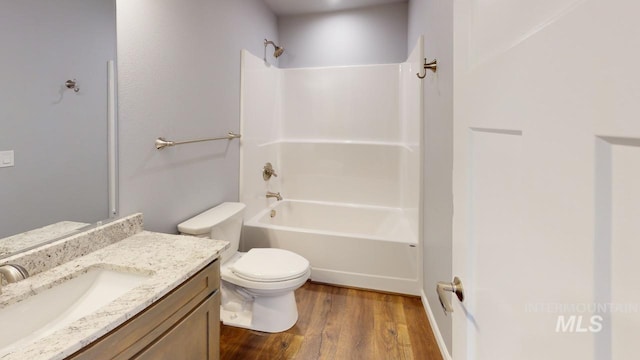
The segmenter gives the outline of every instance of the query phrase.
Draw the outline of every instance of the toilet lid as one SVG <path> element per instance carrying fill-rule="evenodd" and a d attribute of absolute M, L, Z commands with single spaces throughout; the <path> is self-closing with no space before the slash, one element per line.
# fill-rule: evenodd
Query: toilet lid
<path fill-rule="evenodd" d="M 248 280 L 261 282 L 274 281 L 282 281 L 296 278 L 301 276 L 308 270 L 309 266 L 308 260 L 301 256 L 292 252 L 283 249 L 263 248 L 258 248 L 250 250 L 234 263 L 231 267 L 232 272 L 238 276 Z"/>

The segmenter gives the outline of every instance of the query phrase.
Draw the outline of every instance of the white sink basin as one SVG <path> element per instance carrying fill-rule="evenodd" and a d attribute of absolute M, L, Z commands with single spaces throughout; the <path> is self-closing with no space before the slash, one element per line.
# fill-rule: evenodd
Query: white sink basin
<path fill-rule="evenodd" d="M 23 345 L 44 337 L 65 326 L 77 320 L 94 312 L 140 284 L 149 277 L 143 275 L 97 268 L 93 268 L 87 272 L 27 298 L 19 302 L 0 309 L 0 358 L 4 355 Z"/>

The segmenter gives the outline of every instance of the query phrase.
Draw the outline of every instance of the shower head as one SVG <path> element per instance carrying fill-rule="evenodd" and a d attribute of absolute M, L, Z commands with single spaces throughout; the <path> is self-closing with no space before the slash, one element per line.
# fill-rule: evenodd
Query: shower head
<path fill-rule="evenodd" d="M 274 53 L 274 57 L 278 58 L 280 56 L 284 53 L 284 48 L 277 46 L 276 47 Z"/>
<path fill-rule="evenodd" d="M 270 44 L 274 46 L 275 50 L 273 56 L 277 58 L 283 54 L 285 49 L 276 45 L 273 41 L 270 41 L 266 39 L 264 40 L 265 52 L 266 55 L 266 47 Z"/>

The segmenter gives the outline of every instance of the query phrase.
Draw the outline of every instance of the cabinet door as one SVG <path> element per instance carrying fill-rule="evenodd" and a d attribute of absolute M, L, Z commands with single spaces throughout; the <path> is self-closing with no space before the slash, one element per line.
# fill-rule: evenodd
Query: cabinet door
<path fill-rule="evenodd" d="M 220 327 L 219 323 L 220 297 L 218 290 L 213 295 L 197 307 L 147 348 L 132 358 L 138 360 L 202 360 L 206 359 L 213 360 L 219 359 L 219 337 Z"/>

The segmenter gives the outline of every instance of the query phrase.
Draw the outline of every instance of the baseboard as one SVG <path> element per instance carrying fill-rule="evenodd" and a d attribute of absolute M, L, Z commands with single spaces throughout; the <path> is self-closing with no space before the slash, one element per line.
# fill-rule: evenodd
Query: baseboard
<path fill-rule="evenodd" d="M 453 360 L 448 350 L 439 328 L 435 320 L 435 318 L 425 293 L 423 289 L 421 292 L 421 299 L 431 326 L 433 332 L 437 343 L 440 349 L 443 359 L 448 360 Z"/>

